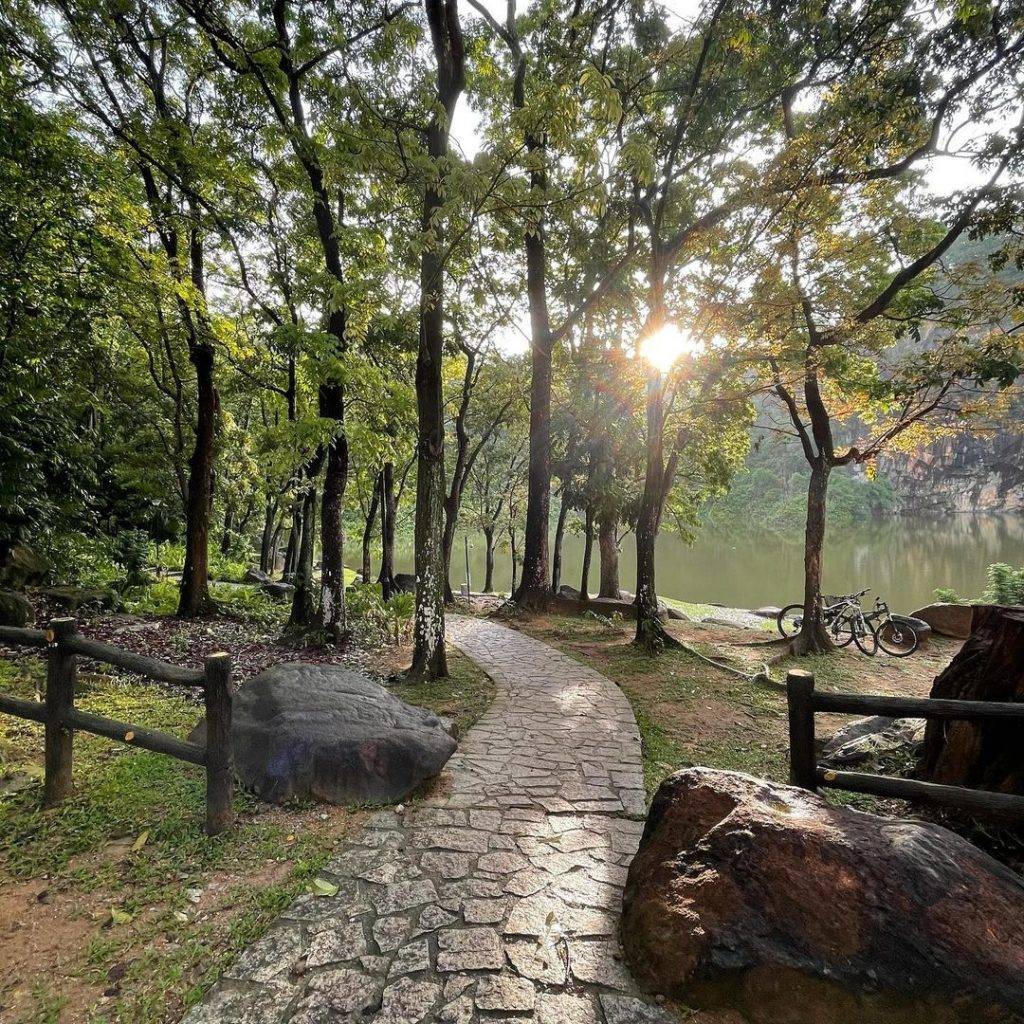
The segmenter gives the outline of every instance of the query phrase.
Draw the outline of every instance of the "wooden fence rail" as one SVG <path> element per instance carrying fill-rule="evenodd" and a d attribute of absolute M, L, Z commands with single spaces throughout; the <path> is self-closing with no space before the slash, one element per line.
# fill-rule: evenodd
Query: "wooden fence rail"
<path fill-rule="evenodd" d="M 862 773 L 824 769 L 816 763 L 814 713 L 823 712 L 952 720 L 1019 720 L 1024 727 L 1024 704 L 817 692 L 812 673 L 793 669 L 787 676 L 787 698 L 789 718 L 790 779 L 793 784 L 812 791 L 821 786 L 954 807 L 963 810 L 1024 819 L 1024 796 Z"/>
<path fill-rule="evenodd" d="M 0 627 L 0 644 L 43 648 L 47 663 L 45 701 L 28 701 L 0 694 L 0 712 L 43 723 L 45 732 L 44 806 L 54 806 L 71 792 L 74 730 L 84 731 L 174 757 L 206 768 L 206 832 L 212 836 L 232 826 L 233 773 L 230 740 L 232 711 L 231 656 L 223 651 L 206 656 L 203 669 L 183 668 L 130 652 L 115 646 L 79 636 L 74 618 L 52 619 L 46 630 Z M 198 745 L 161 732 L 80 710 L 74 706 L 74 693 L 79 657 L 84 657 L 171 684 L 199 687 L 203 690 L 206 714 L 206 745 Z"/>

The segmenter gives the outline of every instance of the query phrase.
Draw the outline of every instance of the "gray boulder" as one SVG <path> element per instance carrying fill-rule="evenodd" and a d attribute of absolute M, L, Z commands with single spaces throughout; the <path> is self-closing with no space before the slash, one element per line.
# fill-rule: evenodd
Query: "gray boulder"
<path fill-rule="evenodd" d="M 107 609 L 114 608 L 118 603 L 117 597 L 112 591 L 94 588 L 85 588 L 68 585 L 44 588 L 40 593 L 50 603 L 63 611 L 74 612 L 84 608 Z"/>
<path fill-rule="evenodd" d="M 401 592 L 415 594 L 416 588 L 416 580 L 415 575 L 406 573 L 396 573 L 393 578 L 395 589 Z"/>
<path fill-rule="evenodd" d="M 266 583 L 261 585 L 261 590 L 273 599 L 280 600 L 290 599 L 295 590 L 294 584 L 270 580 Z"/>
<path fill-rule="evenodd" d="M 245 572 L 242 578 L 242 582 L 260 585 L 265 585 L 272 582 L 272 577 L 258 568 L 248 568 Z"/>
<path fill-rule="evenodd" d="M 403 798 L 424 781 L 438 774 L 457 746 L 438 715 L 406 703 L 360 673 L 331 665 L 285 663 L 266 669 L 240 688 L 234 700 L 232 738 L 236 774 L 244 786 L 274 804 L 306 798 L 339 804 L 358 802 L 388 803 Z M 200 723 L 189 738 L 205 743 L 205 722 Z"/>
<path fill-rule="evenodd" d="M 926 606 L 913 612 L 911 617 L 925 622 L 935 634 L 959 639 L 965 639 L 970 636 L 974 614 L 974 606 L 939 602 Z"/>
<path fill-rule="evenodd" d="M 578 589 L 566 584 L 562 584 L 558 590 L 558 596 L 570 600 L 580 600 L 580 592 Z"/>
<path fill-rule="evenodd" d="M 874 716 L 854 721 L 840 729 L 823 744 L 821 751 L 821 759 L 825 764 L 835 767 L 861 766 L 877 764 L 881 758 L 902 752 L 914 757 L 918 754 L 923 743 L 926 723 L 925 719 L 894 719 L 883 716 Z"/>
<path fill-rule="evenodd" d="M 26 627 L 34 620 L 34 610 L 32 605 L 23 595 L 10 591 L 0 591 L 0 625 L 14 627 Z"/>
<path fill-rule="evenodd" d="M 10 550 L 0 570 L 0 587 L 16 590 L 42 583 L 52 568 L 47 558 L 25 544 L 16 544 Z"/>

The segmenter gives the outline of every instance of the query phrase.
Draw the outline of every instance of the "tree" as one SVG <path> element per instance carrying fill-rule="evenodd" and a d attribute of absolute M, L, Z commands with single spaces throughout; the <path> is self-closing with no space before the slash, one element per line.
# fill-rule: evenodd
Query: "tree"
<path fill-rule="evenodd" d="M 443 539 L 443 521 L 445 497 L 443 371 L 445 243 L 445 199 L 449 157 L 449 129 L 455 106 L 465 86 L 465 53 L 456 0 L 424 0 L 436 66 L 436 110 L 426 127 L 427 153 L 431 161 L 430 175 L 423 190 L 421 226 L 423 237 L 420 276 L 420 326 L 416 376 L 418 418 L 417 483 L 415 526 L 415 567 L 417 581 L 413 660 L 409 672 L 412 677 L 439 678 L 447 675 L 444 620 L 446 568 Z"/>

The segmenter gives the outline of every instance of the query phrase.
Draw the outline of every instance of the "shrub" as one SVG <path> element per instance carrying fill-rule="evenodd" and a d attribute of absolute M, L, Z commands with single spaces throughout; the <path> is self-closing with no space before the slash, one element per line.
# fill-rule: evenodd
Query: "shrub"
<path fill-rule="evenodd" d="M 951 587 L 938 587 L 933 590 L 933 594 L 936 600 L 943 603 L 958 604 L 964 604 L 969 603 Z"/>
<path fill-rule="evenodd" d="M 1024 568 L 1016 568 L 1006 563 L 996 563 L 989 565 L 987 572 L 987 585 L 983 595 L 985 601 L 998 604 L 1024 604 Z"/>

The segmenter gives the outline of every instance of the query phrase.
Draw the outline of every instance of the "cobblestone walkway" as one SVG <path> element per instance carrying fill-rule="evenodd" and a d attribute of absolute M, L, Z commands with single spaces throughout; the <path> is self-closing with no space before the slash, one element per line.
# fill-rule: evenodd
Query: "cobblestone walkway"
<path fill-rule="evenodd" d="M 494 678 L 498 694 L 492 707 L 465 738 L 444 771 L 440 795 L 405 809 L 376 812 L 323 873 L 340 887 L 334 897 L 300 896 L 261 940 L 243 954 L 208 997 L 185 1018 L 186 1024 L 334 1024 L 417 1024 L 524 1020 L 547 1024 L 654 1024 L 672 1019 L 660 1008 L 640 1001 L 620 957 L 616 934 L 622 886 L 641 831 L 644 806 L 638 729 L 626 699 L 609 680 L 538 641 L 487 620 L 450 617 L 449 638 Z"/>

